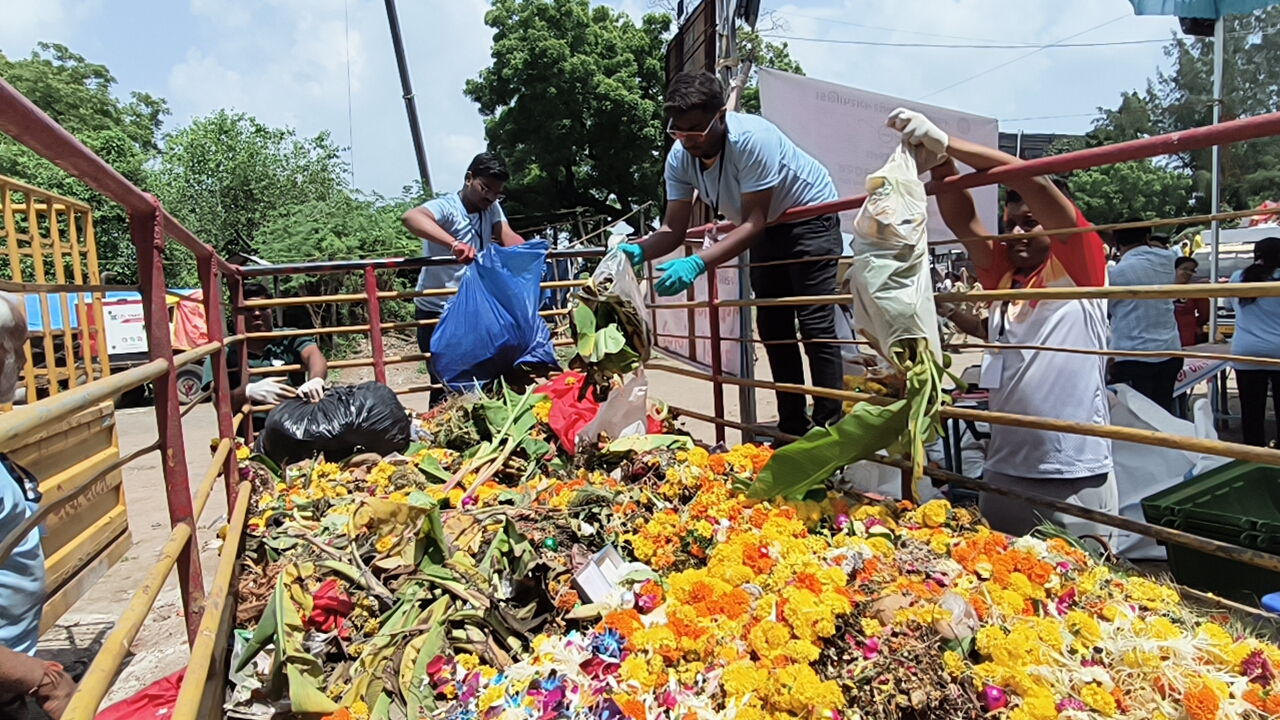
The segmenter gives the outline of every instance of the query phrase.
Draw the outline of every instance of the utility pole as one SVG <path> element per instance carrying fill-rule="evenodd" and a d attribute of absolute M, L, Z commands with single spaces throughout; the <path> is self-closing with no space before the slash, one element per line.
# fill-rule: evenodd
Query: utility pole
<path fill-rule="evenodd" d="M 420 127 L 410 75 L 399 24 L 395 0 L 385 0 L 386 7 L 392 40 L 397 62 L 410 129 L 420 176 L 424 191 L 430 195 L 432 189 L 426 151 Z"/>

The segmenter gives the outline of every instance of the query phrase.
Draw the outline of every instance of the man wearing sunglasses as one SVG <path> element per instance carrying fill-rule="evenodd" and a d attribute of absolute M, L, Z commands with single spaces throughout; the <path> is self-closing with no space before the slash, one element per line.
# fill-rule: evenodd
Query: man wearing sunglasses
<path fill-rule="evenodd" d="M 503 189 L 510 176 L 504 161 L 498 155 L 486 152 L 475 156 L 466 172 L 462 189 L 433 199 L 404 213 L 401 221 L 409 231 L 422 240 L 423 256 L 436 256 L 446 249 L 458 263 L 421 268 L 416 290 L 457 289 L 465 266 L 474 260 L 477 252 L 492 241 L 506 247 L 522 244 L 525 240 L 511 229 L 500 205 Z M 438 320 L 450 296 L 434 295 L 415 298 L 415 320 Z M 428 353 L 435 324 L 418 327 L 417 335 L 418 345 L 422 353 Z M 444 397 L 443 391 L 433 391 L 430 398 L 433 405 Z M 432 382 L 439 383 L 432 371 Z"/>
<path fill-rule="evenodd" d="M 750 269 L 754 294 L 758 299 L 835 294 L 837 262 L 843 243 L 835 213 L 791 223 L 769 225 L 788 209 L 837 200 L 836 189 L 826 169 L 787 138 L 775 125 L 758 116 L 727 112 L 720 83 L 713 74 L 680 72 L 671 81 L 664 106 L 670 135 L 676 140 L 668 155 L 665 168 L 667 202 L 662 228 L 639 243 L 621 246 L 634 264 L 668 255 L 682 246 L 689 226 L 694 189 L 719 222 L 727 221 L 736 226 L 695 254 L 662 264 L 655 291 L 667 297 L 685 292 L 699 275 L 750 250 L 751 263 L 787 262 Z M 766 349 L 775 382 L 803 384 L 805 378 L 795 330 L 798 323 L 814 386 L 837 389 L 843 385 L 840 348 L 831 342 L 806 342 L 836 338 L 834 305 L 792 307 L 758 307 L 756 316 L 760 339 L 767 342 Z M 779 430 L 801 436 L 815 425 L 833 424 L 841 415 L 841 402 L 815 397 L 812 421 L 807 415 L 804 395 L 778 392 Z"/>

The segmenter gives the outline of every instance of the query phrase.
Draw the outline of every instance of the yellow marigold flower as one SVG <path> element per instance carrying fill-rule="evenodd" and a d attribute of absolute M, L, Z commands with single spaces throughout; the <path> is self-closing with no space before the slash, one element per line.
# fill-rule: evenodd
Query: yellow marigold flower
<path fill-rule="evenodd" d="M 1200 625 L 1197 629 L 1197 635 L 1216 649 L 1224 649 L 1230 646 L 1234 641 L 1231 635 L 1219 625 L 1211 622 L 1207 622 Z"/>
<path fill-rule="evenodd" d="M 1080 691 L 1080 698 L 1085 704 L 1098 713 L 1108 717 L 1113 716 L 1117 710 L 1115 698 L 1097 683 L 1091 683 L 1082 687 Z"/>
<path fill-rule="evenodd" d="M 395 491 L 390 494 L 387 499 L 392 502 L 401 503 L 406 503 L 408 495 L 402 491 Z"/>
<path fill-rule="evenodd" d="M 1083 641 L 1091 645 L 1102 641 L 1101 629 L 1097 621 L 1091 616 L 1081 611 L 1075 610 L 1066 613 L 1065 623 L 1068 630 Z"/>
<path fill-rule="evenodd" d="M 949 650 L 944 652 L 942 660 L 946 672 L 953 678 L 958 678 L 965 672 L 965 663 L 958 653 Z"/>
<path fill-rule="evenodd" d="M 888 540 L 880 536 L 875 536 L 867 539 L 867 544 L 874 553 L 879 556 L 886 559 L 892 559 L 894 555 L 894 547 Z"/>
<path fill-rule="evenodd" d="M 536 403 L 533 407 L 531 411 L 536 420 L 541 423 L 548 423 L 552 404 L 550 400 L 543 400 Z"/>
<path fill-rule="evenodd" d="M 454 659 L 456 664 L 469 672 L 479 667 L 481 663 L 480 657 L 473 654 L 466 653 L 456 655 Z"/>
<path fill-rule="evenodd" d="M 491 685 L 481 692 L 477 700 L 477 706 L 482 709 L 486 709 L 494 706 L 504 701 L 505 697 L 504 687 L 500 685 Z"/>
<path fill-rule="evenodd" d="M 768 684 L 768 673 L 758 668 L 752 663 L 748 661 L 738 661 L 725 668 L 721 677 L 721 684 L 727 699 L 738 698 L 751 694 L 759 694 L 761 688 Z"/>
<path fill-rule="evenodd" d="M 369 716 L 369 709 L 366 703 L 362 700 L 356 700 L 348 709 L 353 720 L 368 720 Z"/>
<path fill-rule="evenodd" d="M 771 621 L 765 620 L 753 627 L 748 636 L 748 643 L 752 650 L 760 657 L 770 659 L 780 654 L 784 646 L 791 638 L 791 632 L 786 625 Z"/>
<path fill-rule="evenodd" d="M 258 509 L 264 509 L 271 506 L 275 503 L 275 498 L 268 494 L 264 494 L 259 498 L 258 505 Z"/>
<path fill-rule="evenodd" d="M 976 648 L 981 655 L 991 658 L 994 648 L 1006 638 L 1006 634 L 1001 627 L 993 625 L 985 625 L 978 630 L 975 640 Z"/>
<path fill-rule="evenodd" d="M 375 544 L 375 551 L 381 554 L 387 552 L 395 545 L 397 538 L 395 534 L 391 534 L 379 539 Z"/>
<path fill-rule="evenodd" d="M 948 513 L 951 507 L 949 502 L 941 499 L 929 501 L 919 508 L 918 513 L 921 521 L 926 527 L 935 528 L 940 527 L 946 523 Z"/>
<path fill-rule="evenodd" d="M 943 532 L 932 536 L 929 541 L 930 548 L 935 554 L 944 555 L 950 551 L 951 545 L 951 538 Z"/>
<path fill-rule="evenodd" d="M 821 648 L 809 641 L 796 639 L 787 642 L 782 651 L 782 655 L 793 662 L 800 663 L 811 663 L 817 660 L 821 652 Z"/>
<path fill-rule="evenodd" d="M 864 634 L 868 637 L 876 637 L 884 630 L 879 621 L 873 618 L 862 618 L 860 621 L 860 626 Z"/>
<path fill-rule="evenodd" d="M 708 468 L 709 455 L 706 449 L 699 447 L 695 447 L 687 453 L 687 460 L 690 465 L 702 469 Z"/>
<path fill-rule="evenodd" d="M 236 457 L 238 461 L 242 462 L 246 461 L 250 457 L 251 453 L 249 448 L 244 446 L 240 446 L 236 448 Z"/>
<path fill-rule="evenodd" d="M 1024 598 L 1032 600 L 1043 600 L 1047 598 L 1046 593 L 1043 587 L 1032 582 L 1023 574 L 1019 572 L 1014 572 L 1010 574 L 1009 588 Z"/>

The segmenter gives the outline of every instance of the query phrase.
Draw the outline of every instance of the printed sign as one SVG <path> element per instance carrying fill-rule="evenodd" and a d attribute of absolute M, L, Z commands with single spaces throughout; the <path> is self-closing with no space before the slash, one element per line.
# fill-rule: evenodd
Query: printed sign
<path fill-rule="evenodd" d="M 139 353 L 145 353 L 148 349 L 143 307 L 140 299 L 105 301 L 103 305 L 104 328 L 109 355 Z"/>

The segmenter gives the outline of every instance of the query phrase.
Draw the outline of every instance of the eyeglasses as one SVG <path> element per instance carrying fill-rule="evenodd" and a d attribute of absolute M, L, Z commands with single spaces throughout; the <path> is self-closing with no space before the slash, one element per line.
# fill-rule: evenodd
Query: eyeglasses
<path fill-rule="evenodd" d="M 669 120 L 666 130 L 669 136 L 678 141 L 681 141 L 687 138 L 692 138 L 700 141 L 705 139 L 705 136 L 709 133 L 716 123 L 720 116 L 725 111 L 721 110 L 712 118 L 710 123 L 704 131 L 685 131 L 673 129 L 672 126 L 674 119 Z"/>
<path fill-rule="evenodd" d="M 475 182 L 482 196 L 495 201 L 501 201 L 505 199 L 505 195 L 488 187 L 485 183 L 477 179 Z"/>

